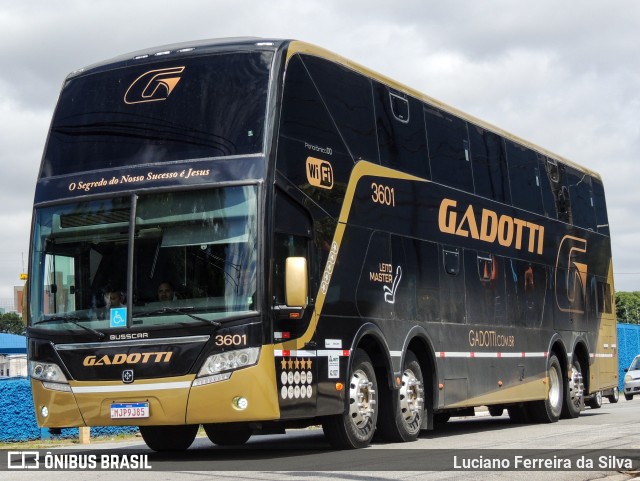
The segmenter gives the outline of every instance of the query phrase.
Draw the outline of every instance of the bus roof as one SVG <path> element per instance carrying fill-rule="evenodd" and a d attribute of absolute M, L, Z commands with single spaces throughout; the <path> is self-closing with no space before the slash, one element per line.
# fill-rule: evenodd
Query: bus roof
<path fill-rule="evenodd" d="M 236 37 L 215 39 L 198 40 L 152 47 L 124 54 L 86 66 L 70 73 L 67 79 L 83 74 L 117 66 L 127 66 L 139 64 L 146 61 L 152 61 L 169 58 L 176 55 L 199 55 L 227 49 L 234 49 L 243 48 L 250 49 L 263 48 L 275 50 L 290 42 L 289 40 L 267 39 L 252 37 Z"/>
<path fill-rule="evenodd" d="M 199 40 L 153 47 L 121 55 L 108 60 L 96 63 L 72 72 L 67 78 L 71 78 L 81 74 L 113 67 L 118 64 L 123 67 L 174 55 L 198 55 L 228 49 L 248 48 L 247 49 L 263 48 L 275 50 L 286 49 L 287 61 L 295 54 L 305 54 L 327 59 L 389 86 L 394 89 L 416 98 L 508 139 L 561 162 L 601 180 L 600 175 L 596 172 L 555 153 L 497 127 L 392 79 L 333 52 L 306 42 L 289 39 L 277 39 L 252 37 L 228 38 Z"/>

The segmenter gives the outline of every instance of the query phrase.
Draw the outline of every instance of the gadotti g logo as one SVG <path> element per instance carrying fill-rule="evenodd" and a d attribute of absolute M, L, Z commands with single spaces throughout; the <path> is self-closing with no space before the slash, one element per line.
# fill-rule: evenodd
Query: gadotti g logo
<path fill-rule="evenodd" d="M 555 295 L 557 305 L 560 311 L 572 313 L 583 314 L 586 310 L 586 305 L 588 274 L 588 265 L 586 264 L 587 240 L 569 235 L 565 235 L 559 245 L 555 273 Z"/>
<path fill-rule="evenodd" d="M 159 101 L 163 101 L 167 99 L 173 91 L 181 79 L 181 75 L 185 68 L 184 66 L 176 67 L 148 71 L 137 78 L 128 88 L 124 96 L 124 102 L 129 105 L 133 104 Z"/>

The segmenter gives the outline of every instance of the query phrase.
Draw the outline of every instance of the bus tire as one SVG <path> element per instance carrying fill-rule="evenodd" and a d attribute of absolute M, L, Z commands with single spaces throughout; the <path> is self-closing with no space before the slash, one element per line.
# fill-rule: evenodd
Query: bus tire
<path fill-rule="evenodd" d="M 528 424 L 531 420 L 531 411 L 529 408 L 528 403 L 520 403 L 516 405 L 508 406 L 507 409 L 509 416 L 511 422 L 517 424 Z"/>
<path fill-rule="evenodd" d="M 607 396 L 609 403 L 617 403 L 619 400 L 619 391 L 618 387 L 614 387 L 611 394 Z"/>
<path fill-rule="evenodd" d="M 489 414 L 493 417 L 501 417 L 504 411 L 504 406 L 500 405 L 490 405 L 492 406 L 488 406 L 488 410 Z"/>
<path fill-rule="evenodd" d="M 199 425 L 172 425 L 168 426 L 138 426 L 143 439 L 149 448 L 155 451 L 161 452 L 172 451 L 183 451 L 189 448 L 195 439 Z"/>
<path fill-rule="evenodd" d="M 246 443 L 253 433 L 252 429 L 248 426 L 239 425 L 232 428 L 223 427 L 223 426 L 215 424 L 204 424 L 203 427 L 206 434 L 210 441 L 215 444 L 221 446 L 239 446 Z"/>
<path fill-rule="evenodd" d="M 549 423 L 557 422 L 561 415 L 563 408 L 564 390 L 564 386 L 562 370 L 559 360 L 555 354 L 551 354 L 548 359 L 547 366 L 548 394 L 546 400 L 534 401 L 529 405 L 529 409 L 531 416 L 536 422 Z"/>
<path fill-rule="evenodd" d="M 331 445 L 337 449 L 354 449 L 366 447 L 371 441 L 374 434 L 378 416 L 378 400 L 376 375 L 369 357 L 361 348 L 354 351 L 346 394 L 348 403 L 344 413 L 327 417 L 323 419 L 322 425 L 325 436 Z"/>
<path fill-rule="evenodd" d="M 581 366 L 578 360 L 574 357 L 571 367 L 571 373 L 567 379 L 565 384 L 564 403 L 561 417 L 570 419 L 577 418 L 584 407 L 584 389 Z"/>
<path fill-rule="evenodd" d="M 451 417 L 451 413 L 447 412 L 440 412 L 434 414 L 434 425 L 436 425 L 440 426 L 445 424 L 449 421 Z"/>
<path fill-rule="evenodd" d="M 588 404 L 591 409 L 598 409 L 602 407 L 602 402 L 603 398 L 602 393 L 601 391 L 597 391 L 589 401 Z"/>
<path fill-rule="evenodd" d="M 425 406 L 424 395 L 424 380 L 421 367 L 413 351 L 407 351 L 405 358 L 400 389 L 396 390 L 385 390 L 380 392 L 380 411 L 377 428 L 383 440 L 390 442 L 408 442 L 417 439 L 423 419 Z"/>

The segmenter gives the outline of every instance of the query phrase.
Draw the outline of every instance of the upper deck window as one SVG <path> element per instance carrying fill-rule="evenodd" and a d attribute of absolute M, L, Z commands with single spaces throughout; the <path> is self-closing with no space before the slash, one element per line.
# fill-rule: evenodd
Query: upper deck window
<path fill-rule="evenodd" d="M 544 214 L 541 190 L 540 185 L 540 175 L 538 154 L 532 150 L 510 141 L 506 141 L 506 145 L 512 200 L 514 206 L 523 209 L 539 214 Z"/>
<path fill-rule="evenodd" d="M 108 168 L 189 159 L 262 153 L 269 75 L 273 56 L 271 52 L 243 52 L 194 57 L 114 69 L 74 77 L 64 85 L 54 117 L 41 171 L 41 178 Z"/>
<path fill-rule="evenodd" d="M 466 123 L 465 121 L 446 112 L 428 106 L 425 110 L 425 116 L 431 172 L 433 181 L 469 192 L 473 192 L 473 183 L 471 165 L 470 147 Z"/>

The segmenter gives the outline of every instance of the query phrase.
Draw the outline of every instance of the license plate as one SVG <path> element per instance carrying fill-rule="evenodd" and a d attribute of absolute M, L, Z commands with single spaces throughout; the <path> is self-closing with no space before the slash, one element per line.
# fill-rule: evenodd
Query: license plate
<path fill-rule="evenodd" d="M 124 419 L 145 418 L 149 417 L 149 402 L 140 402 L 138 403 L 115 403 L 111 404 L 111 419 Z"/>

